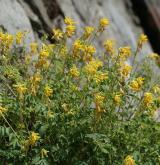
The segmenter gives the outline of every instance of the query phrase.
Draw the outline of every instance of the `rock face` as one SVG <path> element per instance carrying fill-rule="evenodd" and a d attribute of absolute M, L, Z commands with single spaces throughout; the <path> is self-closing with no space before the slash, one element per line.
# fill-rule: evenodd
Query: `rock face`
<path fill-rule="evenodd" d="M 132 0 L 0 0 L 0 4 L 1 8 L 0 13 L 0 25 L 9 32 L 14 33 L 19 29 L 24 30 L 29 30 L 30 32 L 29 38 L 27 40 L 32 42 L 35 38 L 40 39 L 44 33 L 52 34 L 52 27 L 63 27 L 63 21 L 64 16 L 69 16 L 74 18 L 78 22 L 80 26 L 89 25 L 98 25 L 98 19 L 102 17 L 108 17 L 111 23 L 110 27 L 98 41 L 99 48 L 101 48 L 102 43 L 105 39 L 109 38 L 114 39 L 118 42 L 118 46 L 122 46 L 131 45 L 134 49 L 136 46 L 136 41 L 139 34 L 143 33 L 143 29 L 140 25 L 139 19 L 135 15 L 133 12 L 133 6 Z M 150 44 L 147 44 L 143 50 L 142 56 L 152 51 Z M 143 1 L 145 4 L 149 1 L 145 0 Z M 77 34 L 79 34 L 81 30 L 79 28 Z M 151 0 L 156 1 L 158 0 Z"/>
<path fill-rule="evenodd" d="M 145 30 L 148 35 L 150 39 L 150 41 L 153 47 L 156 52 L 160 53 L 160 48 L 159 44 L 160 40 L 160 1 L 158 0 L 140 0 L 142 1 L 136 0 L 131 0 L 133 4 L 134 10 L 136 12 L 140 19 L 141 23 L 142 26 L 145 27 Z"/>
<path fill-rule="evenodd" d="M 34 41 L 34 37 L 32 28 L 29 20 L 24 10 L 20 4 L 15 0 L 0 0 L 0 27 L 4 29 L 13 34 L 17 32 L 19 30 L 29 30 L 30 33 L 29 34 L 25 42 Z"/>
<path fill-rule="evenodd" d="M 134 23 L 133 13 L 132 13 L 126 8 L 127 2 L 123 0 L 83 0 L 79 1 L 75 0 L 58 0 L 57 2 L 62 10 L 64 14 L 74 18 L 75 19 L 81 24 L 79 25 L 97 25 L 98 23 L 99 18 L 103 17 L 107 17 L 110 19 L 111 23 L 109 30 L 105 31 L 104 35 L 100 38 L 99 42 L 101 45 L 103 41 L 108 38 L 114 39 L 118 42 L 118 46 L 130 45 L 135 49 L 136 45 L 136 41 L 139 34 L 143 32 L 142 28 L 138 26 Z M 148 43 L 143 50 L 142 54 L 145 55 L 150 52 L 151 52 L 151 48 L 149 44 Z"/>

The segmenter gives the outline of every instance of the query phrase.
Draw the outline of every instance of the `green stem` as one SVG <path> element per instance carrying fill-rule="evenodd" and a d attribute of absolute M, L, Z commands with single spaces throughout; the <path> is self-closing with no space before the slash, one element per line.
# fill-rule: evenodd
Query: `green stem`
<path fill-rule="evenodd" d="M 20 140 L 18 136 L 17 135 L 17 134 L 13 128 L 10 124 L 5 117 L 1 111 L 0 114 L 4 120 L 8 125 L 17 138 L 19 140 Z"/>

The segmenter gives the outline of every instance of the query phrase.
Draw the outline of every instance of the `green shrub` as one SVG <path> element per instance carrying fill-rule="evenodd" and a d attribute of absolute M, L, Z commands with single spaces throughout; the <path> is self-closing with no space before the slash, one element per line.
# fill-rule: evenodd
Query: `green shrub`
<path fill-rule="evenodd" d="M 74 41 L 71 45 L 67 46 L 67 40 L 74 35 L 76 29 L 75 22 L 69 18 L 65 18 L 66 27 L 64 32 L 59 29 L 53 29 L 53 36 L 54 44 L 48 44 L 44 39 L 43 44 L 31 43 L 29 51 L 23 43 L 26 32 L 19 32 L 14 36 L 7 33 L 0 32 L 0 83 L 1 87 L 0 98 L 0 164 L 5 165 L 44 165 L 51 164 L 100 165 L 119 165 L 123 164 L 128 165 L 158 165 L 160 162 L 160 125 L 154 118 L 155 111 L 159 108 L 160 102 L 160 78 L 152 79 L 154 73 L 152 69 L 154 61 L 160 57 L 154 53 L 148 56 L 142 62 L 137 62 L 136 58 L 140 53 L 143 46 L 147 40 L 147 36 L 142 34 L 137 41 L 137 50 L 133 51 L 129 46 L 122 47 L 117 49 L 114 41 L 110 39 L 104 42 L 104 49 L 96 53 L 96 49 L 92 43 L 105 29 L 109 23 L 108 19 L 101 19 L 98 27 L 85 27 L 82 35 Z M 133 58 L 133 68 L 126 62 L 130 57 Z"/>

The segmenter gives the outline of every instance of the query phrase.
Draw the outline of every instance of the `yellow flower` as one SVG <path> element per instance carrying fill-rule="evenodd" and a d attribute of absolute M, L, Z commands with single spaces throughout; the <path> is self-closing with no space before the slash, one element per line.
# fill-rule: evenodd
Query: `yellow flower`
<path fill-rule="evenodd" d="M 107 79 L 108 79 L 108 73 L 104 73 L 100 71 L 98 72 L 94 75 L 93 79 L 98 85 L 101 81 L 102 82 Z"/>
<path fill-rule="evenodd" d="M 119 50 L 119 56 L 122 60 L 126 60 L 129 56 L 130 58 L 131 52 L 131 47 L 127 46 L 125 47 L 120 47 Z"/>
<path fill-rule="evenodd" d="M 50 65 L 50 61 L 46 60 L 43 66 L 44 69 L 48 69 Z"/>
<path fill-rule="evenodd" d="M 95 47 L 91 45 L 85 45 L 84 50 L 86 54 L 94 54 L 96 51 Z"/>
<path fill-rule="evenodd" d="M 76 57 L 80 57 L 79 54 L 80 52 L 84 50 L 84 46 L 81 40 L 77 39 L 78 40 L 75 40 L 72 46 L 73 56 Z"/>
<path fill-rule="evenodd" d="M 122 95 L 118 94 L 114 96 L 114 100 L 117 106 L 118 105 L 119 105 L 121 101 L 121 96 Z"/>
<path fill-rule="evenodd" d="M 89 38 L 93 32 L 94 31 L 94 27 L 90 26 L 86 26 L 84 29 L 84 35 L 83 33 L 84 38 Z"/>
<path fill-rule="evenodd" d="M 68 51 L 68 50 L 67 46 L 63 46 L 60 50 L 59 52 L 59 56 L 63 58 L 66 58 Z"/>
<path fill-rule="evenodd" d="M 152 53 L 147 56 L 151 59 L 155 59 L 159 58 L 159 55 L 156 53 Z"/>
<path fill-rule="evenodd" d="M 59 29 L 55 29 L 51 30 L 53 31 L 53 38 L 58 41 L 62 39 L 63 37 L 63 32 Z"/>
<path fill-rule="evenodd" d="M 73 64 L 73 66 L 70 70 L 69 72 L 72 77 L 79 77 L 80 74 L 78 69 L 75 64 L 74 66 Z"/>
<path fill-rule="evenodd" d="M 35 96 L 37 92 L 39 87 L 39 83 L 41 82 L 42 78 L 42 76 L 38 73 L 34 74 L 30 79 L 31 85 L 31 93 Z"/>
<path fill-rule="evenodd" d="M 102 105 L 104 101 L 105 98 L 101 92 L 97 93 L 94 95 L 95 104 L 96 103 L 98 105 Z"/>
<path fill-rule="evenodd" d="M 30 134 L 28 142 L 29 142 L 29 145 L 34 146 L 36 142 L 40 139 L 40 137 L 39 133 L 31 132 L 31 134 Z"/>
<path fill-rule="evenodd" d="M 23 95 L 26 93 L 27 89 L 25 84 L 21 84 L 19 83 L 13 86 L 15 87 L 17 92 L 19 95 L 19 99 L 23 99 Z"/>
<path fill-rule="evenodd" d="M 130 65 L 126 64 L 125 64 L 121 67 L 120 72 L 122 77 L 127 77 L 132 69 L 132 67 Z"/>
<path fill-rule="evenodd" d="M 68 38 L 69 36 L 69 38 L 73 36 L 75 34 L 76 28 L 74 25 L 70 25 L 66 26 L 66 34 Z"/>
<path fill-rule="evenodd" d="M 37 63 L 35 65 L 36 68 L 40 68 L 44 67 L 45 69 L 45 65 L 49 65 L 47 64 L 48 62 L 45 58 L 41 58 L 39 59 L 38 59 Z"/>
<path fill-rule="evenodd" d="M 37 54 L 38 44 L 35 42 L 34 42 L 30 44 L 31 53 L 35 54 L 36 52 Z"/>
<path fill-rule="evenodd" d="M 135 161 L 132 156 L 128 155 L 124 160 L 124 165 L 135 165 Z"/>
<path fill-rule="evenodd" d="M 96 73 L 98 69 L 99 68 L 103 66 L 103 62 L 97 59 L 97 60 L 88 61 L 90 62 L 84 67 L 84 71 L 88 74 L 90 75 L 94 75 Z"/>
<path fill-rule="evenodd" d="M 13 35 L 6 33 L 0 32 L 0 42 L 1 42 L 0 44 L 2 51 L 6 52 L 5 53 L 9 50 L 13 43 Z"/>
<path fill-rule="evenodd" d="M 153 94 L 149 92 L 145 92 L 147 93 L 144 93 L 143 102 L 145 106 L 149 106 L 152 102 L 153 104 Z"/>
<path fill-rule="evenodd" d="M 64 19 L 65 24 L 67 25 L 66 28 L 66 33 L 67 37 L 72 37 L 74 34 L 76 30 L 75 24 L 77 23 L 72 19 L 73 18 L 67 17 Z"/>
<path fill-rule="evenodd" d="M 83 45 L 81 40 L 77 39 L 78 40 L 75 40 L 73 44 L 73 49 L 72 47 L 73 51 L 82 50 L 83 50 Z"/>
<path fill-rule="evenodd" d="M 17 32 L 16 35 L 16 44 L 18 44 L 18 45 L 22 43 L 24 38 L 24 33 L 22 32 Z"/>
<path fill-rule="evenodd" d="M 35 84 L 39 83 L 42 79 L 42 75 L 41 77 L 40 73 L 35 73 L 30 79 L 31 83 Z"/>
<path fill-rule="evenodd" d="M 140 77 L 137 78 L 131 82 L 129 86 L 133 91 L 137 91 L 141 90 L 142 86 L 144 82 L 144 78 Z"/>
<path fill-rule="evenodd" d="M 52 90 L 50 86 L 46 85 L 44 89 L 44 93 L 46 97 L 50 97 L 53 93 L 53 88 Z"/>
<path fill-rule="evenodd" d="M 5 37 L 5 47 L 8 49 L 12 46 L 13 42 L 13 35 L 9 34 L 6 34 Z"/>
<path fill-rule="evenodd" d="M 64 22 L 66 25 L 73 25 L 77 23 L 73 20 L 73 19 L 69 17 L 65 17 Z"/>
<path fill-rule="evenodd" d="M 106 18 L 102 18 L 101 20 L 100 18 L 99 25 L 100 31 L 104 31 L 106 26 L 110 25 L 109 24 L 109 20 Z"/>
<path fill-rule="evenodd" d="M 130 85 L 130 88 L 134 91 L 139 91 L 140 89 L 141 88 L 136 80 L 133 80 Z"/>
<path fill-rule="evenodd" d="M 75 92 L 79 91 L 79 87 L 73 84 L 71 84 L 71 90 Z"/>
<path fill-rule="evenodd" d="M 31 62 L 31 58 L 30 54 L 29 54 L 25 56 L 25 64 L 27 65 Z"/>
<path fill-rule="evenodd" d="M 104 96 L 101 92 L 94 94 L 94 100 L 96 108 L 95 106 L 96 110 L 95 108 L 95 116 L 96 120 L 99 120 L 101 117 L 101 113 L 105 111 L 105 110 L 102 109 L 102 108 L 104 101 L 105 97 Z"/>
<path fill-rule="evenodd" d="M 44 157 L 48 157 L 48 152 L 50 152 L 45 149 L 43 147 L 41 150 L 41 156 L 42 160 Z"/>
<path fill-rule="evenodd" d="M 0 107 L 0 116 L 2 113 L 6 113 L 8 110 L 5 108 L 1 106 Z"/>
<path fill-rule="evenodd" d="M 160 94 L 160 86 L 156 85 L 153 87 L 154 94 L 155 93 L 156 94 Z"/>
<path fill-rule="evenodd" d="M 42 49 L 40 52 L 40 58 L 45 58 L 49 56 L 49 51 L 45 50 Z"/>
<path fill-rule="evenodd" d="M 111 40 L 106 40 L 104 43 L 104 47 L 106 51 L 107 52 L 111 55 L 113 55 L 115 52 L 114 48 L 115 44 L 115 41 Z"/>
<path fill-rule="evenodd" d="M 83 60 L 86 61 L 91 61 L 92 59 L 93 54 L 97 51 L 96 50 L 94 46 L 90 45 L 84 45 L 84 53 Z"/>
<path fill-rule="evenodd" d="M 40 52 L 40 57 L 41 59 L 45 59 L 53 52 L 53 48 L 56 46 L 53 44 L 47 44 L 49 45 L 43 44 Z"/>
<path fill-rule="evenodd" d="M 142 34 L 139 36 L 139 38 L 137 42 L 138 48 L 142 48 L 142 45 L 146 42 L 148 41 L 148 37 L 146 35 Z"/>
<path fill-rule="evenodd" d="M 53 118 L 54 116 L 53 112 L 49 110 L 47 113 L 47 118 Z"/>

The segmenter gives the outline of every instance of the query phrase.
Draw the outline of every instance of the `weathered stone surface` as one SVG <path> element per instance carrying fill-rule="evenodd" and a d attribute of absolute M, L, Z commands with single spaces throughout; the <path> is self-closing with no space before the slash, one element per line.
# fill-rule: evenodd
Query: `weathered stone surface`
<path fill-rule="evenodd" d="M 117 42 L 118 46 L 120 46 L 131 45 L 135 50 L 136 46 L 136 43 L 138 35 L 143 32 L 142 28 L 138 26 L 134 23 L 133 18 L 130 13 L 128 9 L 126 8 L 126 4 L 124 0 L 83 0 L 79 1 L 75 0 L 59 0 L 57 1 L 64 14 L 65 15 L 70 16 L 77 20 L 80 24 L 81 25 L 97 25 L 98 23 L 99 18 L 104 17 L 108 17 L 110 20 L 111 24 L 108 30 L 101 36 L 99 40 L 99 44 L 102 44 L 103 41 L 108 38 L 115 39 Z M 143 50 L 142 55 L 138 57 L 140 58 L 149 53 L 152 51 L 150 44 L 146 44 Z"/>
<path fill-rule="evenodd" d="M 140 19 L 141 26 L 143 26 L 144 27 L 146 32 L 150 39 L 150 41 L 153 47 L 156 52 L 160 53 L 160 48 L 159 44 L 160 40 L 160 1 L 158 0 L 140 0 L 142 1 L 136 0 L 131 0 L 133 5 L 134 10 Z"/>
<path fill-rule="evenodd" d="M 27 43 L 31 41 L 34 41 L 34 37 L 32 28 L 30 22 L 23 9 L 21 5 L 15 0 L 0 0 L 0 26 L 5 29 L 9 32 L 13 34 L 20 30 L 29 30 L 30 33 L 29 34 L 26 40 L 26 44 Z"/>
<path fill-rule="evenodd" d="M 1 16 L 0 19 L 0 23 L 8 32 L 15 33 L 18 29 L 25 30 L 30 30 L 30 35 L 29 37 L 32 41 L 34 38 L 39 39 L 43 36 L 44 33 L 52 34 L 52 27 L 63 27 L 63 21 L 64 16 L 69 16 L 73 18 L 78 22 L 80 27 L 87 25 L 97 25 L 99 18 L 104 17 L 108 17 L 111 23 L 110 26 L 99 39 L 96 44 L 98 44 L 98 49 L 101 49 L 103 41 L 108 38 L 117 40 L 117 46 L 122 46 L 131 45 L 135 50 L 136 46 L 136 41 L 139 34 L 143 33 L 143 29 L 140 25 L 140 23 L 134 14 L 132 10 L 133 7 L 132 0 L 70 0 L 11 0 L 0 0 L 1 9 L 0 12 Z M 138 56 L 139 60 L 146 55 L 152 51 L 150 44 L 146 44 L 141 53 L 141 56 Z M 82 29 L 78 28 L 77 36 L 80 33 Z M 144 0 L 145 4 L 149 4 L 150 1 Z M 153 5 L 153 1 L 158 2 L 155 0 L 151 0 Z"/>
<path fill-rule="evenodd" d="M 33 11 L 29 5 L 24 1 L 23 0 L 19 0 L 19 2 L 23 8 L 24 9 L 25 9 L 26 16 L 28 17 L 32 27 L 34 34 L 36 40 L 39 40 L 40 38 L 45 32 L 43 29 L 42 23 L 41 22 L 39 18 Z"/>
<path fill-rule="evenodd" d="M 26 10 L 27 15 L 29 18 L 31 22 L 34 32 L 39 34 L 37 35 L 41 38 L 45 32 L 51 36 L 52 32 L 52 28 L 55 26 L 57 27 L 61 27 L 62 17 L 64 17 L 62 12 L 61 11 L 61 10 L 57 4 L 56 0 L 51 0 L 47 1 L 43 0 L 30 0 L 32 1 L 24 0 L 19 0 L 24 7 L 25 12 Z M 35 19 L 33 19 L 32 15 L 35 15 L 38 17 Z M 29 10 L 33 11 L 32 12 L 32 14 L 31 13 Z M 26 5 L 27 7 L 27 8 L 25 7 Z"/>

